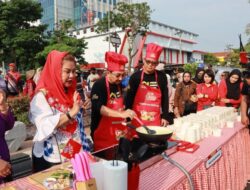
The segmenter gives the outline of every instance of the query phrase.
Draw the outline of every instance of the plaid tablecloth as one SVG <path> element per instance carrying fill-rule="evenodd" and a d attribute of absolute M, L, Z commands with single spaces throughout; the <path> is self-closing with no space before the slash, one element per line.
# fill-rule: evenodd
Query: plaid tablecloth
<path fill-rule="evenodd" d="M 250 176 L 250 141 L 249 130 L 243 127 L 240 123 L 236 123 L 235 128 L 227 128 L 223 129 L 222 137 L 210 137 L 204 140 L 199 143 L 200 147 L 195 153 L 191 154 L 182 152 L 177 152 L 170 157 L 186 168 L 191 174 L 195 185 L 195 189 L 206 190 L 206 189 L 213 190 L 219 189 L 222 190 L 242 190 Z M 186 177 L 180 170 L 165 160 L 162 160 L 141 172 L 139 190 L 154 190 L 177 189 L 175 190 L 189 189 L 189 185 Z M 37 186 L 34 182 L 32 183 L 29 178 L 26 177 L 1 186 L 0 189 L 2 189 L 6 186 L 13 186 L 18 190 L 42 190 L 43 188 Z M 221 147 L 222 153 L 222 157 L 213 165 L 210 168 L 206 169 L 205 162 L 208 156 L 215 150 Z"/>
<path fill-rule="evenodd" d="M 196 152 L 192 154 L 179 152 L 170 157 L 189 171 L 194 182 L 195 189 L 206 190 L 214 190 L 218 189 L 223 190 L 243 190 L 248 179 L 250 179 L 250 141 L 249 130 L 243 127 L 240 123 L 236 123 L 236 127 L 232 129 L 228 128 L 223 129 L 222 137 L 210 137 L 199 143 L 200 147 Z M 190 189 L 187 179 L 183 173 L 165 160 L 163 160 L 149 168 L 142 171 L 140 178 L 140 190 L 149 190 L 153 189 L 156 190 L 174 189 L 179 190 L 186 189 Z M 215 150 L 221 147 L 222 153 L 222 157 L 213 165 L 206 170 L 205 162 L 210 154 Z"/>

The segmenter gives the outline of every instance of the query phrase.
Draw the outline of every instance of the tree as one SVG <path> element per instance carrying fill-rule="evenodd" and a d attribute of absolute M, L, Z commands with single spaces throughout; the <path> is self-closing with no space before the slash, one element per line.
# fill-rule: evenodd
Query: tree
<path fill-rule="evenodd" d="M 219 61 L 217 57 L 210 53 L 208 53 L 204 55 L 204 61 L 207 65 L 208 64 L 216 65 L 218 62 Z"/>
<path fill-rule="evenodd" d="M 84 39 L 76 39 L 75 37 L 69 36 L 67 34 L 68 30 L 73 27 L 73 25 L 72 21 L 66 20 L 61 20 L 57 30 L 55 30 L 48 40 L 48 44 L 44 49 L 44 50 L 38 53 L 36 57 L 38 59 L 42 62 L 45 63 L 46 58 L 49 52 L 53 50 L 64 51 L 66 51 L 74 55 L 79 63 L 85 63 L 85 60 L 83 56 L 84 52 L 84 51 L 87 47 L 87 42 L 84 41 Z"/>
<path fill-rule="evenodd" d="M 185 71 L 186 71 L 190 72 L 192 76 L 195 76 L 196 71 L 198 67 L 198 63 L 187 63 L 189 64 L 184 64 L 184 67 L 183 67 Z"/>
<path fill-rule="evenodd" d="M 246 34 L 249 35 L 250 35 L 250 23 L 248 23 L 246 27 Z M 250 0 L 249 0 L 249 4 L 250 2 Z"/>
<path fill-rule="evenodd" d="M 0 49 L 2 53 L 1 57 L 1 61 L 10 62 L 14 62 L 18 65 L 19 69 L 24 69 L 33 68 L 37 62 L 35 58 L 36 53 L 42 50 L 44 46 L 44 38 L 43 33 L 47 26 L 43 25 L 35 26 L 34 23 L 41 18 L 42 14 L 42 9 L 39 3 L 35 1 L 31 0 L 9 0 L 11 1 L 1 2 L 0 5 Z"/>
<path fill-rule="evenodd" d="M 97 23 L 97 27 L 96 31 L 97 33 L 108 32 L 110 24 L 110 28 L 118 28 L 127 29 L 126 36 L 127 34 L 128 40 L 128 48 L 129 64 L 128 68 L 130 72 L 132 62 L 132 58 L 136 55 L 137 51 L 137 50 L 133 52 L 133 46 L 135 42 L 137 35 L 145 35 L 148 30 L 148 26 L 150 23 L 150 15 L 152 11 L 151 10 L 149 6 L 146 2 L 142 3 L 128 4 L 123 2 L 119 2 L 121 3 L 118 3 L 114 10 L 109 12 L 104 18 Z"/>
<path fill-rule="evenodd" d="M 249 35 L 250 35 L 250 24 L 247 24 L 246 29 L 246 34 Z"/>
<path fill-rule="evenodd" d="M 235 51 L 232 51 L 226 58 L 225 60 L 228 65 L 232 66 L 239 67 L 239 52 Z"/>
<path fill-rule="evenodd" d="M 250 52 L 250 42 L 248 42 L 245 46 L 245 50 L 246 52 Z"/>

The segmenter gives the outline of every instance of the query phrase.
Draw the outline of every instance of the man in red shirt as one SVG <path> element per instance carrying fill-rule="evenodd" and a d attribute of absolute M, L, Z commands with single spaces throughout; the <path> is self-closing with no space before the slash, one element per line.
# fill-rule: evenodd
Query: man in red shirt
<path fill-rule="evenodd" d="M 6 82 L 7 86 L 8 94 L 14 96 L 18 95 L 19 93 L 19 88 L 21 76 L 19 72 L 16 70 L 16 66 L 15 63 L 10 63 L 9 66 L 9 70 L 5 77 Z"/>

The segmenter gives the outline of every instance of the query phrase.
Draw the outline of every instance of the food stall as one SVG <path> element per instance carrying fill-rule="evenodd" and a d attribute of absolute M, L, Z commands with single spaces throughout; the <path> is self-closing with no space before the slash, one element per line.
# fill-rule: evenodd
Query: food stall
<path fill-rule="evenodd" d="M 141 169 L 140 176 L 139 189 L 143 190 L 160 189 L 158 190 L 171 189 L 190 189 L 189 181 L 182 171 L 166 159 L 170 158 L 182 166 L 190 175 L 195 189 L 226 189 L 243 190 L 250 176 L 250 141 L 249 130 L 242 125 L 239 120 L 239 116 L 229 109 L 222 109 L 216 108 L 210 108 L 206 111 L 198 114 L 188 116 L 175 121 L 174 125 L 169 127 L 175 131 L 173 137 L 180 139 L 182 143 L 188 140 L 192 142 L 186 148 L 174 147 L 163 152 L 167 153 L 165 160 L 161 154 L 155 155 L 139 164 Z M 64 171 L 72 168 L 68 162 L 66 165 L 60 165 L 43 172 L 26 177 L 0 186 L 0 189 L 6 190 L 11 189 L 25 189 L 40 190 L 45 189 L 44 184 L 49 175 L 55 175 L 56 171 L 66 172 Z M 194 128 L 193 133 L 186 131 L 186 134 L 177 132 L 179 130 L 183 131 L 186 125 L 189 129 Z M 199 118 L 198 122 L 199 124 L 197 128 L 197 116 Z M 216 127 L 208 127 L 212 125 L 216 125 Z M 98 184 L 99 175 L 96 179 Z M 96 169 L 92 167 L 91 170 Z M 45 175 L 45 177 L 40 176 Z"/>

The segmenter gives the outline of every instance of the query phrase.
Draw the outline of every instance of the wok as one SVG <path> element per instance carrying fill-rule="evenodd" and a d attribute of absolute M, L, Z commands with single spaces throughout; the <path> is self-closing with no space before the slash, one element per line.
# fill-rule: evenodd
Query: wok
<path fill-rule="evenodd" d="M 173 132 L 173 131 L 165 127 L 155 126 L 147 126 L 148 128 L 153 130 L 157 132 L 154 134 L 148 134 L 148 133 L 145 128 L 141 126 L 141 127 L 136 128 L 136 127 L 130 124 L 127 124 L 128 127 L 134 129 L 136 132 L 139 138 L 144 141 L 150 143 L 156 143 L 165 142 L 172 136 Z"/>

